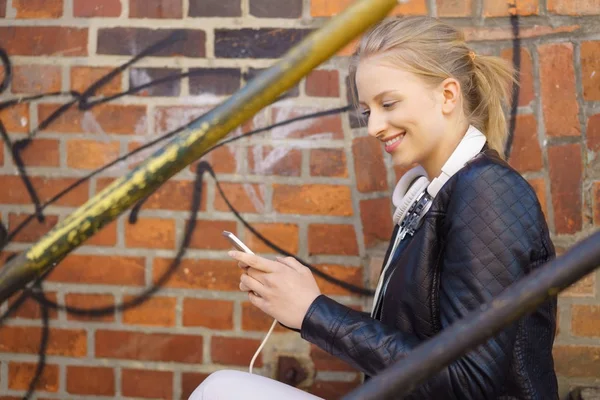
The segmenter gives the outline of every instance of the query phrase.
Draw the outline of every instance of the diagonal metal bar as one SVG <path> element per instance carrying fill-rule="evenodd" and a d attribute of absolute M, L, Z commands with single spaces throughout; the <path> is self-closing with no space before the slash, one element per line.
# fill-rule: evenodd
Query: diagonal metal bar
<path fill-rule="evenodd" d="M 202 155 L 233 129 L 240 125 L 296 84 L 314 68 L 332 56 L 360 34 L 385 17 L 397 3 L 397 0 L 358 0 L 342 12 L 328 21 L 320 28 L 314 31 L 270 68 L 264 71 L 235 94 L 215 108 L 132 171 L 114 182 L 83 205 L 32 246 L 8 262 L 0 271 L 0 303 L 44 273 L 99 230 L 139 200 L 155 191 L 160 185 Z"/>
<path fill-rule="evenodd" d="M 408 395 L 435 374 L 470 350 L 481 344 L 518 319 L 532 312 L 544 302 L 553 297 L 600 266 L 600 232 L 596 232 L 569 249 L 566 253 L 544 265 L 506 289 L 493 300 L 414 349 L 405 357 L 369 380 L 364 384 L 345 396 L 343 400 L 388 399 L 400 399 Z"/>

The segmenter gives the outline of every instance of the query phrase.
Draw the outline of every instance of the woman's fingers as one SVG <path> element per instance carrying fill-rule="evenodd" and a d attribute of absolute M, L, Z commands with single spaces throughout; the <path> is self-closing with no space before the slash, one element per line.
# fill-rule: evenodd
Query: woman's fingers
<path fill-rule="evenodd" d="M 273 272 L 278 268 L 279 263 L 259 256 L 238 251 L 231 251 L 227 254 L 233 258 L 242 263 L 248 266 L 263 272 Z"/>
<path fill-rule="evenodd" d="M 294 258 L 292 257 L 281 257 L 277 256 L 276 259 L 281 263 L 299 272 L 304 268 L 304 265 L 303 265 Z"/>
<path fill-rule="evenodd" d="M 240 289 L 247 291 L 254 292 L 260 296 L 263 296 L 264 291 L 266 287 L 254 278 L 247 274 L 243 274 L 240 279 Z M 243 286 L 246 289 L 242 289 L 242 284 Z"/>

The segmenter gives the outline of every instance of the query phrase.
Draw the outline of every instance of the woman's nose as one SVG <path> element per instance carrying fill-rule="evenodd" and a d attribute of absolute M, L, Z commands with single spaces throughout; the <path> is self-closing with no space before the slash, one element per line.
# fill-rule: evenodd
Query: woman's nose
<path fill-rule="evenodd" d="M 383 136 L 388 125 L 386 120 L 383 115 L 379 113 L 375 113 L 371 112 L 368 118 L 368 134 L 373 137 L 378 138 Z"/>

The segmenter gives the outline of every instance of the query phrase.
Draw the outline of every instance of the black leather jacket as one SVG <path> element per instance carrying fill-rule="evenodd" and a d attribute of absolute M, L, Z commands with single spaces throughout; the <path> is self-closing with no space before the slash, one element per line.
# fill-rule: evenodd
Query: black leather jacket
<path fill-rule="evenodd" d="M 390 280 L 384 296 L 380 313 L 374 319 L 368 314 L 351 309 L 321 294 L 311 305 L 305 317 L 300 331 L 303 338 L 351 365 L 368 376 L 375 375 L 401 358 L 413 348 L 491 299 L 517 280 L 556 255 L 542 211 L 534 191 L 521 176 L 487 147 L 453 176 L 438 193 L 422 224 L 413 237 L 404 239 L 389 268 Z M 558 392 L 552 354 L 555 331 L 556 303 L 555 297 L 530 315 L 509 326 L 499 334 L 455 361 L 411 394 L 410 399 L 558 399 Z"/>

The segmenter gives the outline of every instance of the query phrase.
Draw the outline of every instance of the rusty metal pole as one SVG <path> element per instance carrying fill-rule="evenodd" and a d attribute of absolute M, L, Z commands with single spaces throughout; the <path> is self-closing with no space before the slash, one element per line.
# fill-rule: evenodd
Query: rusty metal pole
<path fill-rule="evenodd" d="M 132 171 L 113 183 L 79 208 L 36 243 L 0 268 L 0 303 L 38 277 L 42 275 L 82 243 L 138 201 L 152 193 L 164 182 L 201 156 L 229 132 L 250 118 L 296 84 L 313 69 L 332 56 L 360 34 L 384 18 L 397 4 L 397 0 L 359 0 L 328 21 L 320 28 L 314 31 L 270 68 L 264 71 L 235 94 L 211 111 Z"/>
<path fill-rule="evenodd" d="M 375 376 L 343 398 L 344 400 L 387 399 L 401 399 L 425 382 L 431 377 L 470 350 L 483 343 L 503 329 L 509 324 L 532 312 L 543 303 L 600 266 L 600 232 L 597 232 L 574 246 L 563 255 L 540 267 L 530 274 L 506 289 L 497 297 L 466 317 L 445 329 L 441 333 L 420 345 L 409 353 L 402 359 Z"/>

